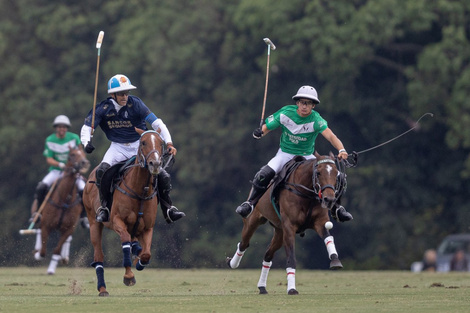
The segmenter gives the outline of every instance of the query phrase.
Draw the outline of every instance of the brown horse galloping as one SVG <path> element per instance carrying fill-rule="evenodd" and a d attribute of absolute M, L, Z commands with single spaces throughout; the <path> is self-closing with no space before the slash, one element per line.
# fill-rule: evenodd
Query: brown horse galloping
<path fill-rule="evenodd" d="M 37 233 L 36 245 L 34 255 L 36 260 L 40 260 L 44 258 L 46 254 L 47 241 L 51 232 L 57 229 L 60 233 L 60 238 L 54 250 L 47 272 L 49 274 L 54 274 L 60 260 L 66 265 L 69 260 L 69 254 L 72 235 L 76 227 L 83 208 L 77 188 L 77 180 L 82 179 L 81 174 L 85 174 L 89 170 L 90 163 L 87 159 L 85 153 L 81 147 L 76 147 L 70 149 L 67 163 L 62 175 L 54 184 L 55 188 L 51 192 L 49 198 L 44 205 L 42 213 L 41 225 L 40 229 Z"/>
<path fill-rule="evenodd" d="M 278 210 L 273 206 L 270 195 L 273 187 L 272 185 L 259 201 L 251 215 L 243 221 L 242 238 L 233 257 L 226 260 L 230 268 L 237 268 L 246 250 L 249 246 L 250 239 L 258 227 L 268 221 L 274 228 L 274 234 L 270 244 L 264 256 L 261 274 L 258 285 L 261 294 L 266 294 L 266 282 L 275 252 L 284 245 L 287 257 L 286 269 L 287 273 L 287 291 L 289 295 L 298 294 L 295 285 L 296 260 L 295 255 L 295 233 L 303 234 L 306 229 L 313 229 L 324 240 L 330 259 L 330 269 L 339 269 L 343 267 L 338 257 L 333 238 L 328 230 L 332 227 L 329 217 L 328 212 L 335 203 L 345 184 L 345 175 L 339 171 L 332 153 L 328 156 L 321 156 L 316 154 L 317 160 L 302 161 L 284 183 L 278 197 Z"/>
<path fill-rule="evenodd" d="M 123 254 L 123 266 L 125 267 L 124 284 L 132 287 L 136 282 L 134 274 L 131 269 L 132 264 L 131 253 L 139 259 L 136 265 L 137 270 L 143 270 L 145 266 L 149 264 L 151 256 L 151 245 L 158 204 L 156 178 L 161 168 L 161 158 L 164 151 L 164 143 L 159 133 L 153 131 L 146 131 L 136 128 L 137 132 L 141 135 L 136 160 L 124 174 L 122 180 L 116 184 L 111 206 L 109 222 L 101 223 L 95 222 L 96 211 L 100 205 L 99 194 L 95 182 L 96 167 L 91 174 L 84 190 L 84 203 L 90 224 L 90 236 L 94 251 L 94 261 L 92 265 L 95 269 L 97 277 L 97 288 L 100 296 L 108 296 L 104 276 L 104 269 L 103 265 L 104 257 L 102 246 L 102 233 L 104 226 L 115 231 L 120 237 Z"/>

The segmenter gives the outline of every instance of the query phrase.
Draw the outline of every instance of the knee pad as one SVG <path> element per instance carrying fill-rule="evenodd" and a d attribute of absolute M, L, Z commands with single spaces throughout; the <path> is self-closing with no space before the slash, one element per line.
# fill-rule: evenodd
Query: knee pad
<path fill-rule="evenodd" d="M 99 166 L 97 170 L 96 171 L 96 184 L 99 186 L 101 182 L 101 180 L 105 172 L 111 167 L 110 164 L 103 162 L 102 162 Z"/>
<path fill-rule="evenodd" d="M 158 184 L 161 190 L 168 190 L 168 191 L 172 189 L 171 182 L 171 178 L 169 174 L 165 170 L 161 170 L 157 177 L 158 179 Z"/>
<path fill-rule="evenodd" d="M 274 177 L 276 173 L 275 172 L 272 168 L 267 165 L 266 165 L 261 168 L 259 172 L 256 173 L 255 178 L 253 182 L 253 185 L 257 187 L 266 188 L 266 187 Z"/>
<path fill-rule="evenodd" d="M 47 192 L 49 188 L 49 186 L 41 181 L 42 182 L 39 182 L 36 188 L 35 193 L 36 199 L 38 199 L 38 197 L 44 197 Z"/>

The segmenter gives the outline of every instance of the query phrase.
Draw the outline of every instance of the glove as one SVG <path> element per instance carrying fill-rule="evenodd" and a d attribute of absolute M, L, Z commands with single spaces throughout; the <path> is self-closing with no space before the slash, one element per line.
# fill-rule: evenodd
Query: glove
<path fill-rule="evenodd" d="M 253 133 L 253 137 L 256 139 L 260 139 L 262 137 L 263 133 L 261 128 L 258 128 L 254 130 Z"/>
<path fill-rule="evenodd" d="M 65 164 L 61 162 L 59 162 L 58 167 L 62 170 L 64 170 L 65 166 Z"/>
<path fill-rule="evenodd" d="M 85 147 L 85 152 L 89 154 L 93 152 L 95 148 L 92 144 L 91 142 L 88 142 L 86 146 Z"/>

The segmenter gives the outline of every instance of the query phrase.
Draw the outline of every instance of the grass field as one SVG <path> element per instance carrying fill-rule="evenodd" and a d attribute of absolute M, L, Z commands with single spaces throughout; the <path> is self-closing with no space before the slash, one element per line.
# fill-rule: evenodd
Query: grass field
<path fill-rule="evenodd" d="M 135 272 L 137 281 L 136 286 L 126 287 L 122 282 L 123 268 L 105 268 L 105 277 L 110 297 L 98 297 L 94 268 L 73 268 L 59 267 L 55 276 L 46 275 L 46 268 L 37 267 L 33 268 L 19 267 L 21 268 L 0 268 L 0 312 L 52 313 L 57 312 L 256 312 L 410 312 L 470 312 L 470 273 L 415 273 L 399 271 L 313 271 L 298 269 L 296 277 L 299 296 L 288 296 L 286 292 L 286 279 L 285 271 L 281 269 L 272 269 L 268 280 L 268 295 L 259 295 L 257 288 L 259 270 L 219 270 L 203 269 L 181 270 L 148 268 L 141 272 Z"/>

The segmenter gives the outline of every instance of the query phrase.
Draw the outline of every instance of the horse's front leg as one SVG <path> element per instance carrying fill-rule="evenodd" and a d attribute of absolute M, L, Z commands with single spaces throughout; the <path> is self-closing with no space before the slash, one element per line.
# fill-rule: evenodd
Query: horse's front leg
<path fill-rule="evenodd" d="M 275 228 L 273 237 L 269 246 L 265 254 L 263 259 L 261 272 L 260 277 L 258 283 L 258 288 L 261 294 L 268 294 L 267 290 L 266 290 L 268 274 L 272 264 L 272 260 L 274 256 L 275 252 L 281 248 L 283 243 L 283 234 L 282 229 Z"/>
<path fill-rule="evenodd" d="M 119 217 L 115 216 L 113 220 L 113 230 L 120 236 L 123 254 L 123 267 L 125 268 L 125 272 L 123 282 L 127 286 L 132 286 L 136 284 L 135 276 L 131 268 L 132 264 L 131 255 L 131 237 L 127 230 L 127 228 L 125 224 Z"/>
<path fill-rule="evenodd" d="M 334 241 L 334 237 L 330 234 L 329 230 L 332 229 L 333 225 L 331 221 L 327 218 L 323 219 L 320 219 L 315 222 L 314 228 L 317 233 L 322 238 L 324 242 L 329 256 L 330 262 L 330 269 L 334 270 L 344 268 L 340 260 L 339 261 L 338 253 L 336 249 Z"/>
<path fill-rule="evenodd" d="M 138 271 L 142 270 L 149 264 L 151 256 L 151 246 L 153 234 L 153 228 L 152 228 L 145 230 L 142 236 L 141 237 L 141 241 L 142 243 L 140 255 L 138 259 L 138 261 L 135 266 Z"/>
<path fill-rule="evenodd" d="M 35 252 L 34 256 L 36 260 L 42 260 L 46 255 L 46 253 L 47 243 L 50 231 L 48 228 L 44 227 L 42 227 L 40 233 L 40 235 L 41 245 L 39 250 Z"/>
<path fill-rule="evenodd" d="M 90 240 L 93 246 L 94 252 L 94 262 L 90 265 L 95 268 L 97 279 L 97 289 L 99 292 L 99 296 L 110 296 L 106 289 L 106 286 L 104 276 L 104 254 L 102 248 L 102 238 L 103 224 L 96 222 L 94 218 L 90 221 Z"/>
<path fill-rule="evenodd" d="M 244 225 L 242 231 L 242 240 L 238 243 L 236 251 L 232 258 L 227 257 L 226 261 L 228 266 L 233 269 L 238 268 L 238 267 L 245 252 L 249 245 L 250 240 L 256 230 L 262 223 L 262 216 L 256 208 L 251 215 L 247 218 L 243 220 Z"/>
<path fill-rule="evenodd" d="M 70 247 L 70 244 L 72 240 L 72 234 L 74 230 L 72 227 L 66 230 L 66 231 L 62 230 L 61 238 L 60 239 L 53 251 L 53 253 L 47 272 L 50 276 L 51 275 L 55 274 L 58 264 L 62 259 L 63 264 L 68 264 Z"/>
<path fill-rule="evenodd" d="M 298 291 L 296 290 L 295 279 L 296 266 L 295 247 L 295 236 L 296 230 L 293 226 L 288 219 L 283 217 L 283 243 L 285 248 L 287 260 L 286 264 L 287 282 L 287 291 L 289 295 L 297 295 Z"/>

